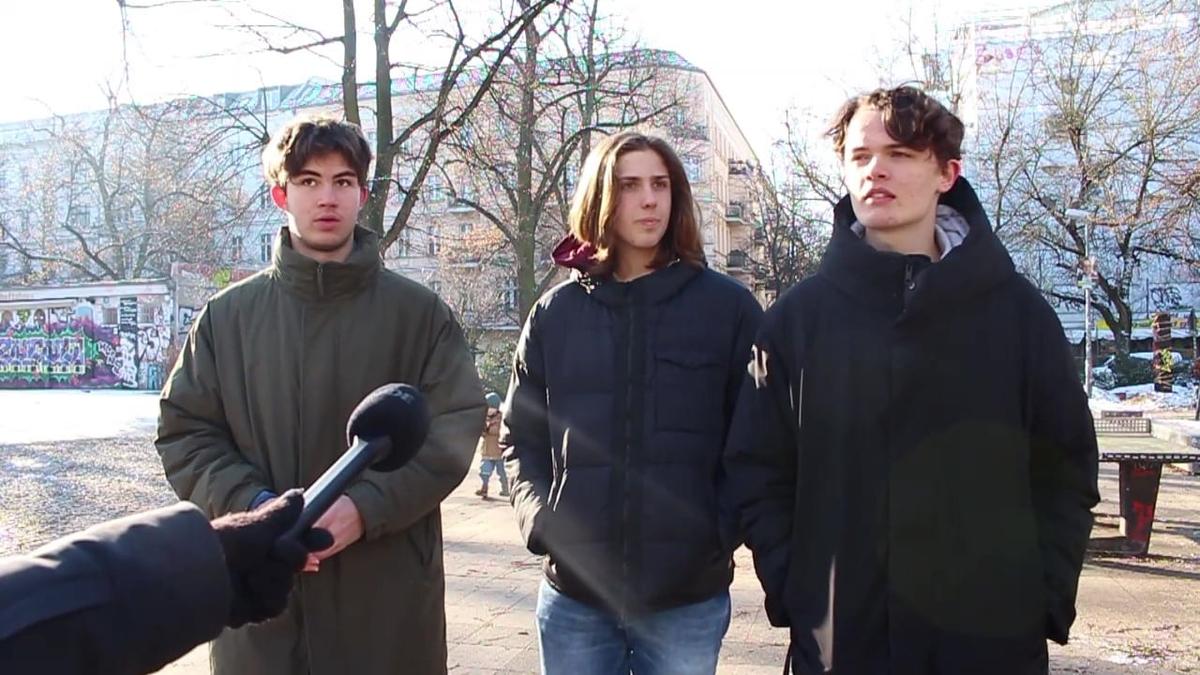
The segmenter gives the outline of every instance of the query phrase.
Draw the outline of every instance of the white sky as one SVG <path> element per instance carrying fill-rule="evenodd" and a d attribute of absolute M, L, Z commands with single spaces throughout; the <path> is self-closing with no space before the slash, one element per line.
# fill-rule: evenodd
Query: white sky
<path fill-rule="evenodd" d="M 877 64 L 907 36 L 908 5 L 894 0 L 845 0 L 817 3 L 783 0 L 607 0 L 608 13 L 620 17 L 645 47 L 673 50 L 707 72 L 763 160 L 773 139 L 781 138 L 784 111 L 790 107 L 807 108 L 827 117 L 847 94 L 878 85 Z M 0 28 L 0 83 L 3 93 L 0 122 L 104 107 L 103 84 L 124 81 L 121 17 L 117 0 L 58 0 L 54 2 L 5 2 Z M 163 4 L 158 9 L 129 12 L 131 30 L 127 48 L 130 75 L 122 91 L 144 101 L 177 95 L 247 90 L 265 84 L 299 83 L 312 76 L 338 79 L 334 64 L 308 54 L 254 54 L 246 37 L 211 26 L 231 19 L 219 10 L 186 0 L 127 0 L 131 4 Z M 341 30 L 340 0 L 242 0 L 243 4 L 336 34 Z M 956 0 L 938 8 L 937 0 L 912 0 L 915 29 L 931 32 L 935 11 L 945 25 L 982 6 L 1025 5 L 1046 0 Z M 360 80 L 370 80 L 369 52 L 360 52 Z M 358 9 L 359 26 L 369 26 L 370 2 Z M 371 35 L 360 30 L 360 47 L 371 49 Z M 476 0 L 484 5 L 500 0 Z"/>

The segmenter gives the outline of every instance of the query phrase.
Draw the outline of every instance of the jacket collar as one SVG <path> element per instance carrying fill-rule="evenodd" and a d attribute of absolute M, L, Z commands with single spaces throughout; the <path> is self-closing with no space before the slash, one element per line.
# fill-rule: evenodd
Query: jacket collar
<path fill-rule="evenodd" d="M 596 264 L 596 248 L 568 234 L 554 249 L 553 258 L 556 264 L 571 270 L 572 279 L 599 301 L 609 305 L 625 305 L 635 300 L 657 304 L 677 294 L 685 285 L 699 274 L 706 265 L 699 266 L 686 264 L 678 260 L 661 269 L 628 282 L 618 282 L 610 276 L 601 277 L 590 274 L 589 270 Z"/>
<path fill-rule="evenodd" d="M 701 273 L 703 268 L 699 266 L 687 264 L 677 260 L 666 267 L 657 270 L 628 282 L 618 282 L 610 276 L 599 280 L 577 270 L 573 271 L 573 278 L 587 289 L 589 293 L 599 301 L 608 305 L 622 305 L 634 302 L 643 302 L 647 304 L 659 304 L 678 294 L 687 284 Z"/>
<path fill-rule="evenodd" d="M 298 252 L 293 248 L 289 230 L 283 226 L 276 237 L 270 274 L 291 291 L 305 299 L 321 301 L 342 299 L 353 295 L 366 286 L 374 279 L 381 265 L 377 235 L 369 230 L 357 226 L 354 232 L 354 246 L 346 261 L 320 263 Z"/>
<path fill-rule="evenodd" d="M 930 265 L 913 279 L 916 285 L 906 302 L 904 295 L 906 269 L 912 265 L 911 257 L 899 253 L 876 251 L 851 228 L 856 221 L 848 194 L 835 206 L 832 237 L 820 264 L 819 273 L 857 301 L 879 308 L 903 312 L 902 318 L 943 310 L 957 303 L 977 297 L 1015 274 L 1015 268 L 1006 250 L 994 233 L 978 197 L 966 179 L 960 177 L 951 189 L 940 197 L 939 203 L 954 209 L 968 223 L 969 231 L 963 240 L 935 264 Z"/>

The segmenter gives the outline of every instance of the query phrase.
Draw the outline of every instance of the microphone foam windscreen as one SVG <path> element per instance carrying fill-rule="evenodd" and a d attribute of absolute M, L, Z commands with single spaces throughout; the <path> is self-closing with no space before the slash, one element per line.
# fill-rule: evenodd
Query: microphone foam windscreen
<path fill-rule="evenodd" d="M 410 385 L 393 383 L 379 387 L 363 399 L 350 416 L 347 426 L 347 443 L 352 444 L 355 436 L 363 440 L 387 438 L 391 441 L 391 450 L 389 454 L 375 463 L 371 468 L 381 471 L 395 470 L 412 459 L 423 444 L 428 433 L 431 415 L 426 401 L 420 391 Z"/>

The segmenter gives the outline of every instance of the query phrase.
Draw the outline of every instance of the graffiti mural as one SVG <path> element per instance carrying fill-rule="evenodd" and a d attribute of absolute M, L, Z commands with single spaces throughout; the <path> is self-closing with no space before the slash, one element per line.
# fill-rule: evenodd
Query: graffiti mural
<path fill-rule="evenodd" d="M 185 337 L 188 333 L 196 315 L 196 308 L 185 306 L 181 306 L 178 310 L 178 317 L 177 324 L 180 337 Z"/>
<path fill-rule="evenodd" d="M 137 363 L 138 309 L 136 297 L 122 297 L 119 303 L 118 316 L 119 354 L 118 373 L 122 386 L 130 388 L 137 388 Z"/>
<path fill-rule="evenodd" d="M 170 332 L 168 328 L 159 321 L 139 329 L 137 341 L 138 387 L 144 389 L 162 389 L 164 374 L 164 366 L 168 360 L 171 343 Z"/>
<path fill-rule="evenodd" d="M 0 388 L 39 388 L 110 387 L 116 384 L 117 378 L 107 362 L 95 356 L 105 348 L 113 349 L 118 341 L 112 330 L 94 324 L 90 316 L 77 316 L 68 308 L 53 308 L 50 312 L 25 310 L 7 311 L 0 314 Z"/>
<path fill-rule="evenodd" d="M 171 349 L 171 331 L 161 312 L 156 312 L 151 322 L 141 325 L 138 320 L 139 298 L 121 298 L 116 308 L 116 325 L 102 325 L 96 318 L 103 316 L 102 309 L 83 299 L 69 301 L 70 304 L 31 308 L 0 308 L 0 388 L 104 388 L 125 387 L 154 389 L 161 388 L 165 375 L 167 354 Z M 147 298 L 159 303 L 159 298 Z"/>

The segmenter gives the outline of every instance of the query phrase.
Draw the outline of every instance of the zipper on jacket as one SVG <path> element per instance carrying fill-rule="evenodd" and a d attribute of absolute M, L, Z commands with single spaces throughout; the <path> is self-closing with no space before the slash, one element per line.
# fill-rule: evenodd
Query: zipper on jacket
<path fill-rule="evenodd" d="M 625 421 L 623 489 L 621 538 L 622 556 L 622 577 L 624 581 L 619 616 L 620 625 L 626 625 L 628 610 L 630 564 L 629 559 L 630 544 L 628 531 L 631 518 L 630 509 L 631 499 L 630 482 L 631 460 L 631 447 L 634 433 L 641 433 L 630 428 L 633 417 L 633 380 L 635 351 L 634 346 L 636 306 L 629 297 L 629 317 L 627 329 Z"/>
<path fill-rule="evenodd" d="M 913 277 L 913 264 L 911 260 L 906 262 L 905 271 L 903 295 L 903 305 L 906 309 L 913 291 L 915 290 L 915 281 Z"/>
<path fill-rule="evenodd" d="M 319 297 L 324 298 L 325 294 L 324 290 L 323 279 L 324 263 L 319 263 L 317 266 L 317 288 Z"/>

